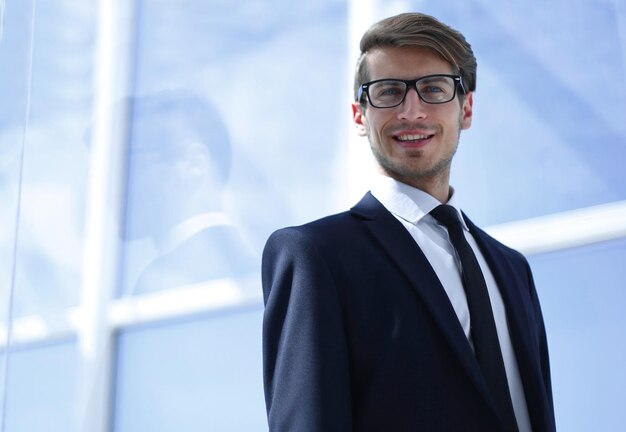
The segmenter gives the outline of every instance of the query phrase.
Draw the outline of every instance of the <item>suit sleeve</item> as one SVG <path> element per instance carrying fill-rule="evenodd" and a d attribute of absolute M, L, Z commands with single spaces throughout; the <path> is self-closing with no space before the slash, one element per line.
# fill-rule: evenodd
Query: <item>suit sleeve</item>
<path fill-rule="evenodd" d="M 348 354 L 338 291 L 326 261 L 312 241 L 295 227 L 275 232 L 267 242 L 263 255 L 262 278 L 265 307 L 263 327 L 263 355 L 265 397 L 270 432 L 351 431 L 351 413 Z"/>

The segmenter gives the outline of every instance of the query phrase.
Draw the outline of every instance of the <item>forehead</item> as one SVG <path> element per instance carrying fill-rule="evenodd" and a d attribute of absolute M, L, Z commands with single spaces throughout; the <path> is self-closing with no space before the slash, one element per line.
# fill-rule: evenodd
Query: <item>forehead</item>
<path fill-rule="evenodd" d="M 404 47 L 381 47 L 373 50 L 369 53 L 366 60 L 369 72 L 369 79 L 373 80 L 385 78 L 390 78 L 411 79 L 433 74 L 450 74 L 454 73 L 454 68 L 434 51 L 422 48 Z"/>

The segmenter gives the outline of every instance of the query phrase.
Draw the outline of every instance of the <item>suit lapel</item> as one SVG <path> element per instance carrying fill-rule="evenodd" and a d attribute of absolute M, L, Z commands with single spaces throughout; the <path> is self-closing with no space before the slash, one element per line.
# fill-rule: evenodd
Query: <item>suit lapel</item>
<path fill-rule="evenodd" d="M 517 353 L 518 357 L 522 354 L 525 358 L 530 354 L 529 349 L 531 345 L 530 337 L 528 312 L 531 305 L 521 297 L 521 293 L 528 290 L 528 282 L 520 280 L 513 276 L 517 273 L 513 268 L 511 262 L 498 249 L 495 241 L 472 223 L 466 216 L 466 222 L 473 236 L 476 240 L 483 254 L 496 281 L 504 302 L 506 311 L 509 330 L 514 343 L 516 352 L 520 350 L 526 351 Z"/>
<path fill-rule="evenodd" d="M 544 424 L 544 418 L 548 418 L 545 402 L 541 368 L 538 362 L 540 355 L 537 348 L 538 343 L 535 332 L 531 325 L 535 320 L 534 316 L 528 316 L 533 313 L 533 307 L 528 297 L 525 297 L 521 294 L 532 289 L 525 269 L 516 271 L 515 264 L 500 250 L 501 246 L 485 233 L 474 225 L 466 216 L 465 219 L 472 234 L 476 240 L 496 280 L 504 302 L 507 316 L 507 322 L 511 339 L 516 356 L 532 423 L 537 424 Z"/>
<path fill-rule="evenodd" d="M 369 193 L 351 210 L 352 213 L 365 218 L 365 223 L 372 235 L 410 281 L 412 287 L 429 310 L 451 348 L 455 353 L 471 379 L 487 401 L 490 401 L 486 384 L 473 353 L 448 297 L 436 274 L 418 245 L 404 227 L 381 203 Z"/>

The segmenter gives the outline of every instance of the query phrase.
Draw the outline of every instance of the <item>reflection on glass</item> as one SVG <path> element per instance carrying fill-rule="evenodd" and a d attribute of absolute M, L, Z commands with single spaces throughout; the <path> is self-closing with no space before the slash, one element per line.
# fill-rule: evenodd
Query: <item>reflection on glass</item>
<path fill-rule="evenodd" d="M 209 102 L 198 96 L 187 92 L 168 92 L 131 100 L 132 116 L 127 216 L 125 240 L 149 239 L 154 249 L 152 260 L 139 272 L 131 254 L 126 262 L 126 272 L 137 276 L 135 280 L 127 278 L 126 294 L 142 293 L 204 282 L 211 280 L 238 276 L 255 271 L 259 266 L 222 206 L 223 193 L 229 177 L 232 150 L 228 133 L 219 113 Z"/>
<path fill-rule="evenodd" d="M 321 0 L 302 2 L 287 0 L 263 0 L 238 2 L 211 2 L 196 0 L 139 0 L 138 5 L 137 30 L 137 52 L 133 95 L 153 94 L 168 89 L 187 89 L 210 100 L 219 110 L 228 126 L 234 157 L 224 205 L 259 257 L 268 235 L 278 227 L 297 223 L 337 210 L 337 201 L 346 202 L 342 195 L 346 178 L 344 155 L 349 109 L 346 84 L 348 48 L 347 12 L 348 2 L 344 0 Z M 340 209 L 354 204 L 350 198 Z"/>

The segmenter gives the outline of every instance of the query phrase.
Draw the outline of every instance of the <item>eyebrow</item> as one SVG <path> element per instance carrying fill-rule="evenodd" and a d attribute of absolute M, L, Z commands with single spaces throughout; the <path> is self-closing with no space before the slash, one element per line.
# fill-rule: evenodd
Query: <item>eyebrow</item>
<path fill-rule="evenodd" d="M 431 77 L 426 76 L 423 80 L 425 82 L 446 81 L 445 80 L 450 77 L 437 76 Z M 422 78 L 418 78 L 418 80 L 420 79 Z"/>

